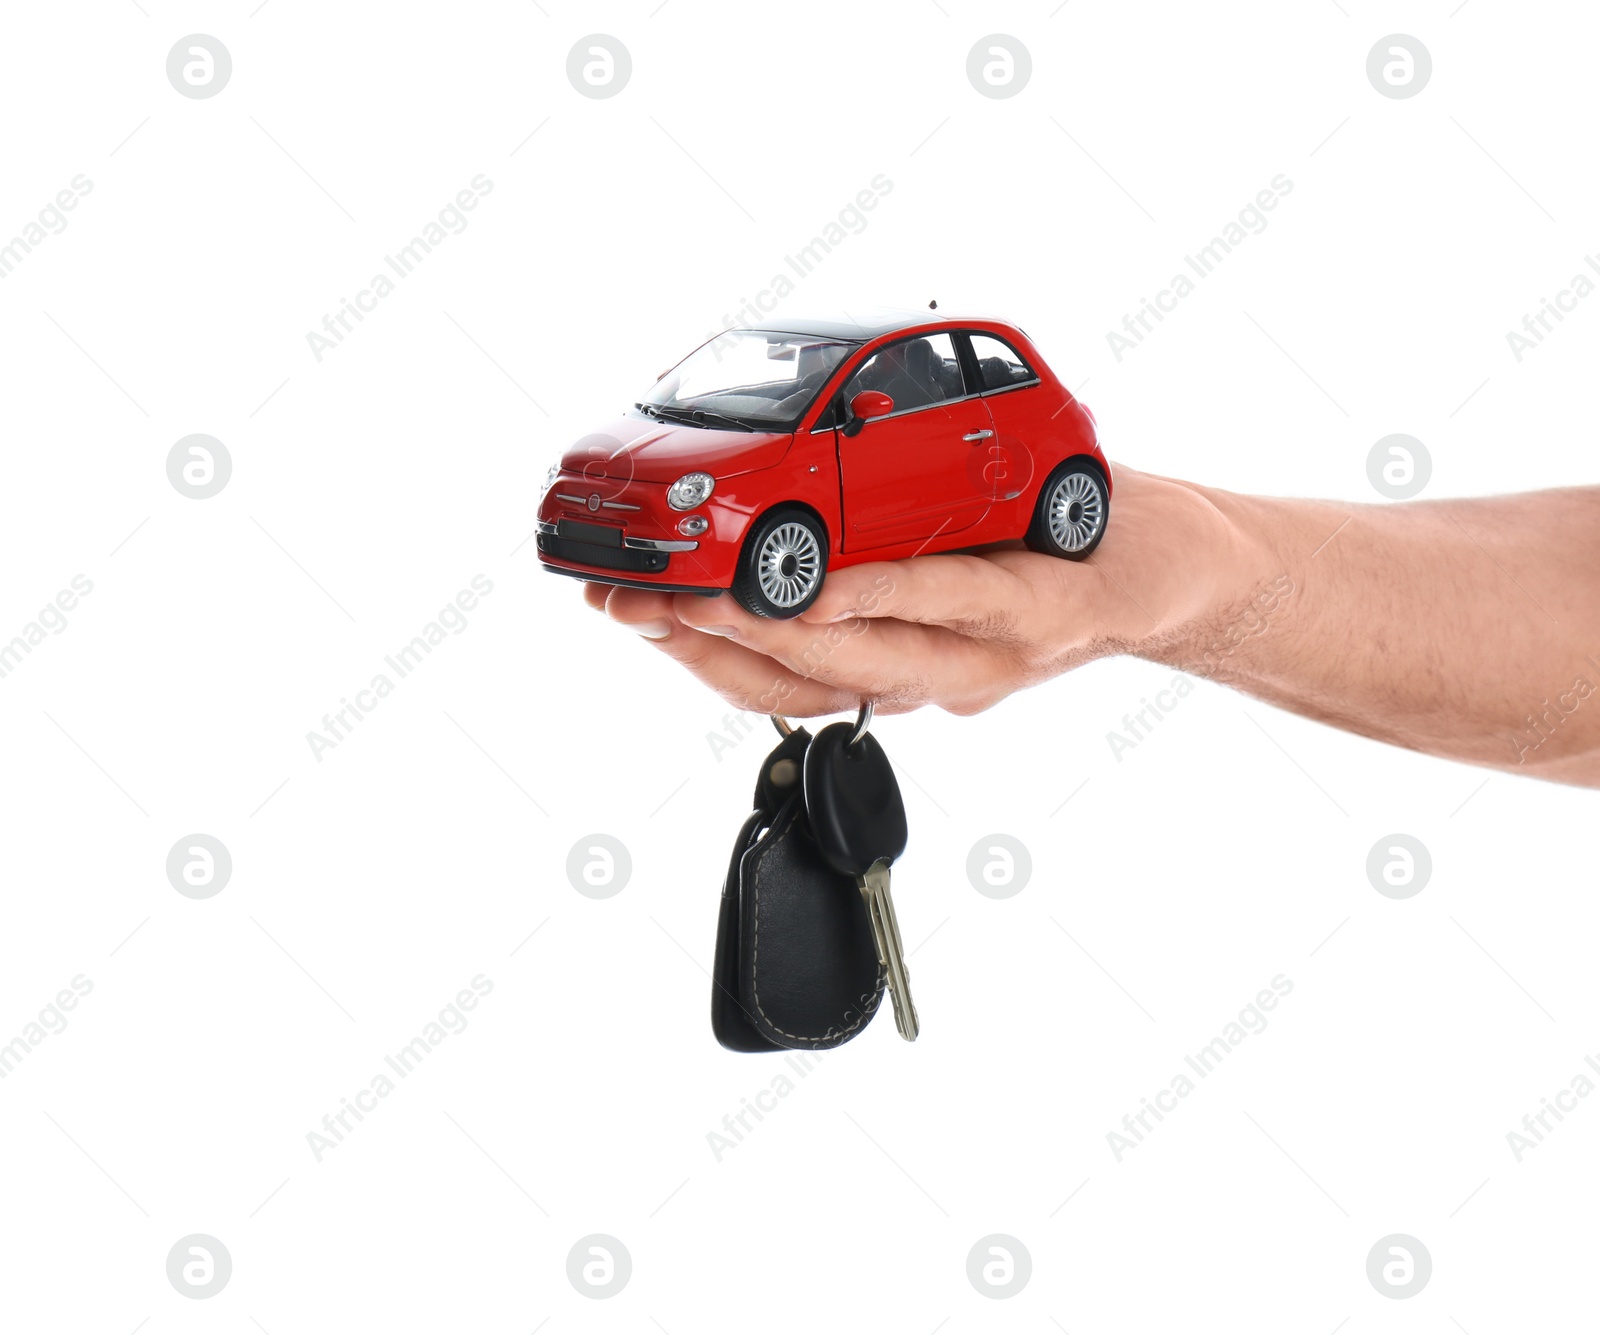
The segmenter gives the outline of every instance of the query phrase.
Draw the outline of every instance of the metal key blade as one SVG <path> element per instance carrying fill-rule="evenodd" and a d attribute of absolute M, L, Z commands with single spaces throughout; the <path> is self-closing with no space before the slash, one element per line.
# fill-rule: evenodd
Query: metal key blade
<path fill-rule="evenodd" d="M 869 713 L 866 709 L 854 729 L 847 723 L 831 724 L 816 735 L 805 755 L 803 782 L 807 814 L 820 856 L 833 871 L 852 878 L 862 893 L 878 962 L 889 989 L 898 1031 L 904 1040 L 915 1041 L 919 1031 L 890 886 L 890 867 L 906 847 L 907 825 L 903 800 L 890 762 L 876 738 L 862 730 Z"/>
<path fill-rule="evenodd" d="M 910 990 L 908 974 L 890 888 L 890 862 L 880 858 L 857 880 L 866 903 L 880 964 L 885 968 L 898 1033 L 907 1041 L 915 1041 L 919 1032 L 919 1022 Z"/>

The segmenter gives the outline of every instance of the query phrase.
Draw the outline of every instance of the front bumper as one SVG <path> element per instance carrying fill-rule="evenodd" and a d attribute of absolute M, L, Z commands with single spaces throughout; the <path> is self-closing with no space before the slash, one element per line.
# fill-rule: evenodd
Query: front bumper
<path fill-rule="evenodd" d="M 637 579 L 591 568 L 576 568 L 545 562 L 542 567 L 547 571 L 592 583 L 648 590 L 665 593 L 679 593 L 694 594 L 706 597 L 714 597 L 726 590 L 714 587 L 677 584 L 655 580 Z"/>
<path fill-rule="evenodd" d="M 682 539 L 661 539 L 622 535 L 620 545 L 593 539 L 609 531 L 606 527 L 571 521 L 541 521 L 537 525 L 537 546 L 540 553 L 561 561 L 625 572 L 658 574 L 667 571 L 671 553 L 696 551 L 700 545 L 697 541 Z"/>
<path fill-rule="evenodd" d="M 639 481 L 588 480 L 562 472 L 544 496 L 539 509 L 536 536 L 537 553 L 547 569 L 588 580 L 669 591 L 718 592 L 730 588 L 748 514 L 728 508 L 719 496 L 694 511 L 709 520 L 707 530 L 693 538 L 682 536 L 675 527 L 685 516 L 665 505 L 665 484 Z"/>

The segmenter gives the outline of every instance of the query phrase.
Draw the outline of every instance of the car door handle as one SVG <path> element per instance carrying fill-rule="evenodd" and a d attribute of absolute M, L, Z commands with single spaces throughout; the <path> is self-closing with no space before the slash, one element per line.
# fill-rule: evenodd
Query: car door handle
<path fill-rule="evenodd" d="M 965 434 L 962 439 L 966 442 L 976 442 L 990 438 L 995 434 L 991 429 L 982 429 Z"/>

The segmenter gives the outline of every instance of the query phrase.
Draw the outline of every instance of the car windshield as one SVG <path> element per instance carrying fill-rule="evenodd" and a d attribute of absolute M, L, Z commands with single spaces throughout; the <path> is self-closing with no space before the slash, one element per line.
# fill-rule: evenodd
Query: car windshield
<path fill-rule="evenodd" d="M 748 430 L 793 429 L 842 358 L 856 345 L 849 342 L 783 332 L 739 329 L 726 331 L 703 345 L 662 377 L 637 406 L 643 411 L 667 420 L 708 427 L 734 427 Z"/>

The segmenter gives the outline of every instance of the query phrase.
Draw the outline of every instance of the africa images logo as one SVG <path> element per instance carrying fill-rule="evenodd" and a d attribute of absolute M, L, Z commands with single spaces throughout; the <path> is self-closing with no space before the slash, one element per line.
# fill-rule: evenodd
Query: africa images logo
<path fill-rule="evenodd" d="M 1263 1033 L 1268 1026 L 1267 1012 L 1273 1011 L 1293 990 L 1295 982 L 1280 972 L 1206 1044 L 1196 1053 L 1182 1058 L 1187 1069 L 1178 1071 L 1165 1087 L 1150 1097 L 1141 1097 L 1139 1110 L 1123 1117 L 1120 1130 L 1110 1130 L 1105 1138 L 1116 1162 L 1121 1163 L 1126 1153 L 1140 1146 L 1156 1128 L 1151 1121 L 1158 1125 L 1198 1088 L 1197 1082 L 1207 1079 L 1228 1056 L 1251 1036 Z"/>
<path fill-rule="evenodd" d="M 315 1161 L 320 1163 L 327 1153 L 339 1147 L 354 1129 L 351 1119 L 358 1125 L 398 1088 L 398 1082 L 409 1078 L 432 1053 L 451 1036 L 463 1032 L 469 1025 L 468 1016 L 494 989 L 494 981 L 480 972 L 444 1006 L 399 1051 L 383 1056 L 384 1070 L 379 1071 L 351 1097 L 341 1097 L 338 1109 L 322 1117 L 321 1130 L 308 1131 L 305 1139 Z"/>
<path fill-rule="evenodd" d="M 1123 333 L 1110 329 L 1105 336 L 1115 361 L 1121 363 L 1125 354 L 1135 350 L 1164 318 L 1178 309 L 1178 303 L 1197 290 L 1197 281 L 1211 276 L 1228 256 L 1251 236 L 1265 232 L 1269 222 L 1267 215 L 1294 190 L 1294 182 L 1280 172 L 1215 235 L 1192 255 L 1185 255 L 1182 262 L 1193 275 L 1180 271 L 1151 299 L 1141 297 L 1136 312 L 1125 315 L 1122 322 Z"/>
<path fill-rule="evenodd" d="M 468 214 L 494 189 L 494 182 L 480 172 L 430 219 L 419 230 L 408 242 L 393 254 L 384 256 L 383 263 L 393 275 L 380 271 L 351 299 L 340 297 L 337 309 L 322 318 L 322 332 L 308 331 L 305 339 L 314 358 L 319 364 L 326 353 L 335 350 L 353 330 L 352 320 L 358 324 L 377 309 L 379 301 L 395 292 L 398 282 L 411 276 L 426 257 L 449 237 L 464 232 L 469 224 Z"/>

